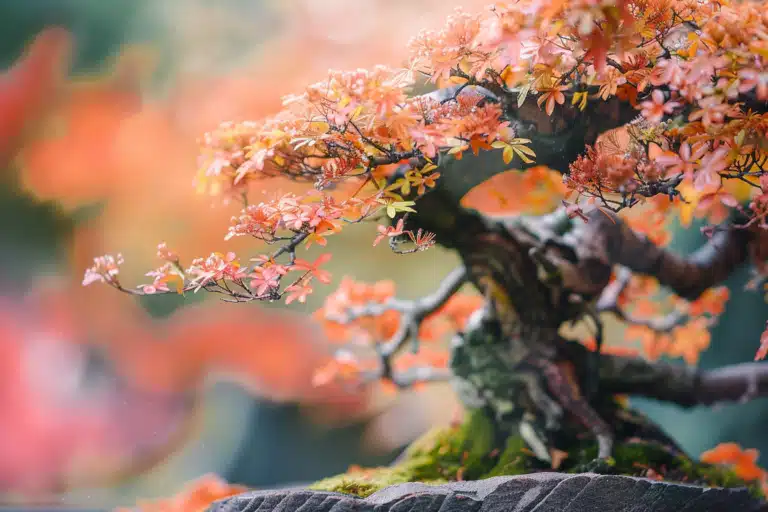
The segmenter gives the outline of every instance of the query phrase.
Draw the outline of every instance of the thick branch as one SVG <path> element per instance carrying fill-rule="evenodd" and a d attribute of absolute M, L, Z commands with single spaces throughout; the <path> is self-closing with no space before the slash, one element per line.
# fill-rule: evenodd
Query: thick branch
<path fill-rule="evenodd" d="M 698 370 L 684 365 L 665 362 L 653 362 L 645 359 L 603 354 L 600 361 L 600 378 L 601 392 L 645 397 L 676 404 L 683 407 L 691 407 L 701 405 L 711 405 L 723 402 L 742 402 L 761 397 L 768 397 L 768 363 L 745 363 L 726 366 L 715 370 Z M 566 357 L 571 358 L 583 372 L 583 367 L 590 352 L 579 343 L 571 342 L 563 347 Z"/>
<path fill-rule="evenodd" d="M 605 388 L 617 393 L 648 397 L 677 404 L 684 407 L 691 407 L 699 405 L 711 405 L 723 402 L 744 402 L 761 397 L 768 397 L 768 365 L 761 363 L 745 363 L 727 366 L 713 370 L 687 370 L 683 367 L 665 363 L 651 363 L 654 367 L 651 373 L 654 377 L 654 383 L 644 382 L 644 379 L 623 379 L 606 380 L 603 384 Z M 642 363 L 634 362 L 620 365 L 627 369 Z"/>
<path fill-rule="evenodd" d="M 723 401 L 732 401 L 737 400 L 741 402 L 768 395 L 768 366 L 764 363 L 742 363 L 699 373 L 699 380 L 695 395 L 698 404 L 709 405 Z"/>
<path fill-rule="evenodd" d="M 706 244 L 690 256 L 683 257 L 657 246 L 643 235 L 636 233 L 619 217 L 604 211 L 595 210 L 587 214 L 589 220 L 581 229 L 586 230 L 602 241 L 608 263 L 622 265 L 637 273 L 653 276 L 681 297 L 690 300 L 697 298 L 705 290 L 722 282 L 730 276 L 732 272 L 748 259 L 748 245 L 753 235 L 749 231 L 732 226 L 716 231 Z"/>

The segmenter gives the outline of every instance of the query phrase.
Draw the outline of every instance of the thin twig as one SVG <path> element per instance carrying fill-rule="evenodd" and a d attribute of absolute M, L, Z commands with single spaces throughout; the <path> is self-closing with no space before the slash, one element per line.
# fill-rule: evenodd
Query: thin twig
<path fill-rule="evenodd" d="M 365 305 L 349 308 L 342 316 L 332 315 L 326 319 L 342 324 L 348 324 L 359 318 L 379 316 L 388 311 L 399 311 L 402 316 L 397 330 L 391 339 L 377 346 L 377 351 L 381 360 L 381 373 L 380 377 L 393 378 L 392 363 L 391 359 L 405 344 L 411 338 L 413 342 L 413 353 L 418 351 L 419 343 L 417 337 L 420 325 L 424 319 L 442 307 L 463 285 L 467 279 L 467 271 L 462 265 L 454 270 L 444 278 L 439 287 L 434 293 L 415 300 L 390 299 L 383 303 L 370 303 Z"/>
<path fill-rule="evenodd" d="M 620 295 L 627 288 L 632 276 L 632 272 L 623 266 L 618 268 L 616 279 L 605 288 L 599 298 L 595 308 L 598 313 L 608 312 L 613 314 L 623 321 L 629 324 L 644 326 L 661 333 L 670 331 L 675 327 L 682 324 L 688 318 L 685 314 L 678 312 L 674 312 L 664 316 L 646 319 L 634 317 L 619 307 L 618 303 Z"/>

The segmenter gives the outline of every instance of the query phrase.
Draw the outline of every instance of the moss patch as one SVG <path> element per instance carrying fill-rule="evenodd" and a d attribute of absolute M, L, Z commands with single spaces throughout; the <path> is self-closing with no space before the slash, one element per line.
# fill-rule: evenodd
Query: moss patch
<path fill-rule="evenodd" d="M 498 476 L 523 474 L 540 471 L 553 471 L 547 465 L 533 456 L 519 436 L 508 437 L 503 443 L 496 443 L 493 424 L 481 411 L 474 411 L 462 426 L 434 429 L 413 443 L 396 463 L 388 467 L 364 469 L 355 468 L 346 473 L 317 482 L 310 489 L 339 492 L 365 497 L 381 489 L 395 484 L 418 481 L 427 484 L 438 484 L 459 480 L 475 480 Z M 615 444 L 613 459 L 600 472 L 632 476 L 662 478 L 666 480 L 713 487 L 748 487 L 755 497 L 763 498 L 759 485 L 745 483 L 731 470 L 694 461 L 684 455 L 676 454 L 657 442 L 626 441 Z M 591 440 L 586 439 L 576 443 L 557 471 L 576 473 L 584 471 L 596 456 L 596 445 Z M 494 446 L 504 444 L 501 448 Z"/>

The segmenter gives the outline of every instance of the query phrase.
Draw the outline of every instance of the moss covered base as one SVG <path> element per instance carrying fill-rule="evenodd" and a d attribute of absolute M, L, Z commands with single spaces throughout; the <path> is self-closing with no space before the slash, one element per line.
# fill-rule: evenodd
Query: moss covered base
<path fill-rule="evenodd" d="M 481 413 L 472 413 L 462 426 L 435 429 L 413 443 L 396 463 L 389 467 L 351 470 L 347 473 L 316 482 L 310 489 L 340 492 L 364 497 L 391 485 L 409 482 L 436 484 L 460 480 L 476 480 L 505 475 L 514 475 L 555 470 L 535 457 L 527 448 L 519 436 L 507 437 L 504 447 L 496 447 L 493 424 Z M 590 466 L 596 455 L 596 444 L 589 439 L 584 439 L 565 452 L 556 469 L 561 472 L 575 473 L 593 471 L 607 474 L 646 477 L 710 487 L 748 487 L 755 497 L 764 498 L 759 486 L 744 482 L 729 469 L 696 462 L 684 454 L 677 452 L 658 442 L 638 439 L 619 440 L 615 446 L 613 458 L 599 471 Z"/>

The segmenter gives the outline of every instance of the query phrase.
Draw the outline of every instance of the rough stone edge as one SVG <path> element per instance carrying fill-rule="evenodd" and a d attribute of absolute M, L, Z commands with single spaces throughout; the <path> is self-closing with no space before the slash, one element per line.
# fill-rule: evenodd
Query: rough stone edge
<path fill-rule="evenodd" d="M 367 512 L 465 512 L 582 512 L 624 510 L 638 512 L 684 511 L 689 512 L 729 512 L 733 511 L 768 512 L 768 504 L 754 499 L 745 488 L 735 489 L 711 488 L 625 476 L 586 474 L 546 473 L 496 477 L 482 480 L 432 485 L 415 482 L 390 486 L 364 498 L 339 493 L 296 488 L 277 490 L 253 491 L 222 500 L 211 505 L 206 512 L 344 512 L 348 511 Z"/>

